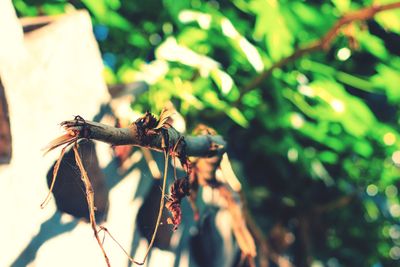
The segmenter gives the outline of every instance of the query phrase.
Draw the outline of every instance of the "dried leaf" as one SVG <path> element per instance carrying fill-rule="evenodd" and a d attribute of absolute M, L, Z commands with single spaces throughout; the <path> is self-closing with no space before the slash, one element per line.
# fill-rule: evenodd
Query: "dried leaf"
<path fill-rule="evenodd" d="M 42 147 L 42 151 L 44 151 L 44 155 L 45 155 L 52 150 L 60 146 L 65 144 L 69 144 L 76 141 L 78 138 L 78 134 L 76 134 L 73 132 L 69 132 L 53 140 L 43 148 Z"/>
<path fill-rule="evenodd" d="M 161 112 L 159 120 L 157 126 L 153 129 L 159 129 L 165 127 L 166 124 L 171 117 L 174 112 L 173 110 L 169 110 L 165 108 L 161 111 Z"/>

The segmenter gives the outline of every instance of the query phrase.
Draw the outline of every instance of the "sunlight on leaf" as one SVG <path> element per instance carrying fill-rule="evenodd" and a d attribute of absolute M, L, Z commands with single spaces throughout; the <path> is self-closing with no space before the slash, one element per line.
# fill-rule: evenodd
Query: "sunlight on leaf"
<path fill-rule="evenodd" d="M 222 32 L 223 35 L 227 37 L 229 41 L 233 44 L 234 48 L 238 50 L 238 52 L 244 55 L 250 64 L 257 72 L 261 72 L 264 68 L 264 63 L 259 52 L 256 47 L 247 40 L 244 36 L 240 34 L 230 20 L 225 17 L 221 15 L 215 15 L 211 16 L 210 14 L 202 13 L 197 11 L 185 10 L 179 14 L 180 21 L 183 23 L 197 22 L 201 28 L 206 30 L 210 30 L 210 28 L 214 28 Z"/>
<path fill-rule="evenodd" d="M 230 75 L 229 75 L 225 72 L 219 69 L 214 69 L 216 70 L 211 71 L 211 76 L 220 89 L 223 94 L 225 95 L 229 93 L 234 85 L 234 82 Z"/>
<path fill-rule="evenodd" d="M 284 18 L 280 11 L 280 7 L 278 2 L 274 0 L 267 1 L 261 0 L 254 0 L 249 4 L 252 11 L 257 17 L 254 33 L 255 39 L 264 39 L 269 54 L 274 61 L 276 61 L 293 52 L 292 44 L 294 40 L 294 38 L 287 26 Z"/>
<path fill-rule="evenodd" d="M 234 121 L 243 127 L 246 128 L 249 126 L 249 123 L 245 117 L 239 109 L 232 107 L 230 108 L 228 108 L 227 112 L 226 112 L 229 117 Z"/>
<path fill-rule="evenodd" d="M 178 62 L 185 65 L 193 67 L 198 69 L 200 73 L 203 77 L 207 77 L 213 69 L 217 69 L 219 67 L 219 63 L 212 59 L 206 56 L 197 53 L 193 51 L 186 47 L 179 45 L 174 37 L 170 37 L 158 47 L 156 51 L 156 57 L 161 59 L 174 62 Z"/>
<path fill-rule="evenodd" d="M 390 10 L 378 14 L 375 16 L 375 20 L 384 28 L 395 33 L 400 34 L 400 11 L 398 10 Z M 380 0 L 379 2 L 384 3 L 394 2 L 392 1 L 384 1 Z"/>
<path fill-rule="evenodd" d="M 373 76 L 371 80 L 375 85 L 386 93 L 388 97 L 388 99 L 391 103 L 395 103 L 399 101 L 400 99 L 400 89 L 399 91 L 400 77 L 399 72 L 388 66 L 383 64 L 379 64 L 376 68 L 376 69 L 378 73 Z"/>

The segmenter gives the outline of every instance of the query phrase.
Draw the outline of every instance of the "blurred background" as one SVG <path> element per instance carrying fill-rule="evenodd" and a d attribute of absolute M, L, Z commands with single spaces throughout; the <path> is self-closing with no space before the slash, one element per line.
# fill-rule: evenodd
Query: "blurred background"
<path fill-rule="evenodd" d="M 190 133 L 200 122 L 214 128 L 228 143 L 228 154 L 242 186 L 246 216 L 258 247 L 257 266 L 400 266 L 400 203 L 398 194 L 400 183 L 400 8 L 379 13 L 372 19 L 360 20 L 346 25 L 335 33 L 338 36 L 323 49 L 314 49 L 294 60 L 289 60 L 265 74 L 276 63 L 326 35 L 342 15 L 373 5 L 393 3 L 389 0 L 350 0 L 313 1 L 287 0 L 232 0 L 232 1 L 172 0 L 122 1 L 122 0 L 15 0 L 11 1 L 22 28 L 21 35 L 24 43 L 32 48 L 31 70 L 43 57 L 44 71 L 31 73 L 31 81 L 36 81 L 35 75 L 45 75 L 45 84 L 53 90 L 42 92 L 40 96 L 49 97 L 48 105 L 61 112 L 59 115 L 45 110 L 40 99 L 32 106 L 30 98 L 41 93 L 29 82 L 30 93 L 7 93 L 7 83 L 17 89 L 25 76 L 18 66 L 14 66 L 25 52 L 17 53 L 3 66 L 12 66 L 0 74 L 5 90 L 0 91 L 1 103 L 9 102 L 11 133 L 5 104 L 2 104 L 0 153 L 2 164 L 0 176 L 7 177 L 6 164 L 22 169 L 26 160 L 16 161 L 19 146 L 26 152 L 32 141 L 41 146 L 58 134 L 56 124 L 78 113 L 85 118 L 126 126 L 147 109 L 157 114 L 166 104 L 173 105 L 180 115 L 180 130 Z M 223 241 L 225 252 L 207 252 L 208 239 L 201 241 L 194 232 L 214 233 L 207 222 L 218 217 L 218 204 L 211 211 L 206 207 L 199 223 L 187 218 L 187 241 L 171 246 L 174 238 L 158 239 L 159 263 L 154 258 L 151 266 L 238 266 L 240 259 L 234 240 Z M 64 211 L 77 217 L 85 217 L 86 212 L 78 212 L 72 207 L 61 207 L 73 193 L 56 198 L 56 205 L 36 220 L 64 227 L 51 237 L 37 233 L 48 230 L 33 226 L 16 244 L 21 249 L 10 254 L 4 266 L 62 266 L 60 252 L 68 257 L 87 258 L 87 254 L 68 254 L 67 244 L 75 246 L 72 237 L 58 246 L 62 251 L 43 252 L 39 258 L 42 245 L 61 232 L 64 233 L 81 224 L 73 218 L 66 223 L 60 223 Z M 151 194 L 159 194 L 158 184 L 151 184 L 152 170 L 139 169 L 149 183 L 121 178 L 129 175 L 125 169 L 119 180 L 114 176 L 121 168 L 129 169 L 135 160 L 130 155 L 130 167 L 123 163 L 131 151 L 111 151 L 109 147 L 97 148 L 110 158 L 93 163 L 96 154 L 92 144 L 87 144 L 88 166 L 94 166 L 93 172 L 108 177 L 98 181 L 99 203 L 112 209 L 112 190 L 123 183 L 139 183 L 140 202 L 125 208 L 136 214 L 143 203 L 149 203 L 145 210 L 157 210 L 158 196 L 151 198 L 156 200 L 145 202 Z M 43 114 L 32 119 L 49 121 L 50 128 L 41 129 L 38 139 L 31 139 L 22 146 L 14 137 L 13 116 L 20 122 L 36 108 L 44 108 Z M 29 193 L 35 200 L 28 214 L 44 212 L 39 210 L 40 198 L 46 195 L 46 174 L 57 157 L 35 159 L 38 163 L 45 161 L 41 174 L 34 178 L 40 186 Z M 54 31 L 51 36 L 58 36 L 45 44 L 26 44 L 29 38 L 40 38 L 45 28 L 63 22 L 72 23 L 66 31 Z M 99 263 L 78 261 L 68 266 L 103 266 L 101 256 L 95 243 L 84 239 L 91 239 L 90 228 L 75 234 L 93 247 Z M 50 63 L 52 56 L 58 53 L 74 58 L 69 62 L 71 67 Z M 16 233 L 31 223 L 26 219 L 12 233 L 4 233 L 14 240 Z M 3 207 L 13 213 L 29 199 L 21 196 L 17 206 Z M 55 78 L 46 72 L 53 67 L 61 72 L 54 83 L 47 81 Z M 121 211 L 121 219 L 134 226 L 137 217 L 124 218 L 126 211 Z M 50 264 L 44 255 L 58 255 L 57 265 Z M 142 241 L 129 239 L 125 243 L 133 246 L 131 252 L 138 253 L 134 247 Z M 156 219 L 146 214 L 143 225 L 150 224 Z M 22 193 L 23 181 L 11 188 Z M 2 232 L 17 222 L 11 221 L 3 226 Z M 7 189 L 11 182 L 2 184 L 4 192 L 13 192 Z M 96 51 L 92 58 L 83 47 Z M 190 206 L 182 216 L 191 218 Z M 128 266 L 126 259 L 114 266 Z M 75 10 L 87 10 L 90 18 Z M 37 49 L 57 52 L 40 54 Z M 15 136 L 26 130 L 22 124 Z M 127 192 L 127 200 L 131 200 L 133 192 Z M 64 165 L 72 171 L 74 163 Z M 12 33 L 11 24 L 3 24 Z M 94 34 L 88 42 L 84 36 Z M 17 45 L 5 51 L 16 51 Z M 142 235 L 150 235 L 151 227 Z M 11 202 L 2 195 L 2 202 Z M 7 246 L 7 237 L 0 246 Z M 163 163 L 159 163 L 159 169 L 163 169 Z"/>

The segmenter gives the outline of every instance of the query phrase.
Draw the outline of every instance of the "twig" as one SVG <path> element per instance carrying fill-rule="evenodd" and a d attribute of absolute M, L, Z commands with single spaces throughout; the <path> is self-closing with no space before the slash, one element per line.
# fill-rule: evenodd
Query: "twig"
<path fill-rule="evenodd" d="M 298 49 L 289 56 L 273 64 L 270 68 L 265 70 L 248 83 L 242 90 L 242 95 L 247 92 L 255 88 L 261 84 L 264 80 L 272 74 L 273 70 L 283 67 L 284 65 L 301 57 L 306 54 L 320 50 L 324 50 L 328 49 L 331 44 L 338 34 L 340 29 L 344 26 L 353 22 L 358 21 L 362 21 L 367 20 L 373 17 L 378 13 L 384 11 L 400 8 L 400 2 L 388 3 L 390 4 L 375 5 L 369 6 L 356 11 L 350 12 L 342 16 L 330 29 L 326 34 L 316 41 L 309 44 L 302 48 Z"/>

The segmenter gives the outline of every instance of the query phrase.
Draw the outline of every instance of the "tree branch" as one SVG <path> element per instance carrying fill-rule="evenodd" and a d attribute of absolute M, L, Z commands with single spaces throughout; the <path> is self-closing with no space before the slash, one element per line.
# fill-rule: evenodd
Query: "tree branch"
<path fill-rule="evenodd" d="M 118 128 L 100 123 L 96 122 L 75 119 L 75 120 L 64 121 L 61 124 L 67 132 L 70 138 L 76 138 L 76 137 L 96 140 L 108 143 L 115 146 L 122 145 L 130 145 L 149 148 L 158 151 L 163 151 L 163 137 L 161 132 L 143 136 L 135 123 L 125 128 Z M 183 144 L 187 156 L 203 157 L 207 157 L 215 155 L 222 155 L 225 151 L 226 147 L 226 143 L 222 137 L 218 135 L 184 136 L 172 127 L 167 129 L 170 147 L 172 147 L 183 139 L 185 142 L 178 144 L 177 149 L 178 154 L 183 148 Z M 50 142 L 50 147 L 53 145 Z"/>
<path fill-rule="evenodd" d="M 243 94 L 253 89 L 258 86 L 267 78 L 272 74 L 273 70 L 283 67 L 284 65 L 301 57 L 306 54 L 320 50 L 325 50 L 329 48 L 331 44 L 337 36 L 341 28 L 346 25 L 356 21 L 362 21 L 370 19 L 380 12 L 395 9 L 400 8 L 400 2 L 396 2 L 392 3 L 379 5 L 374 5 L 355 11 L 346 14 L 341 17 L 330 29 L 326 34 L 319 39 L 303 47 L 298 49 L 289 56 L 273 64 L 270 68 L 265 70 L 257 76 L 252 80 L 243 88 L 242 93 Z"/>

